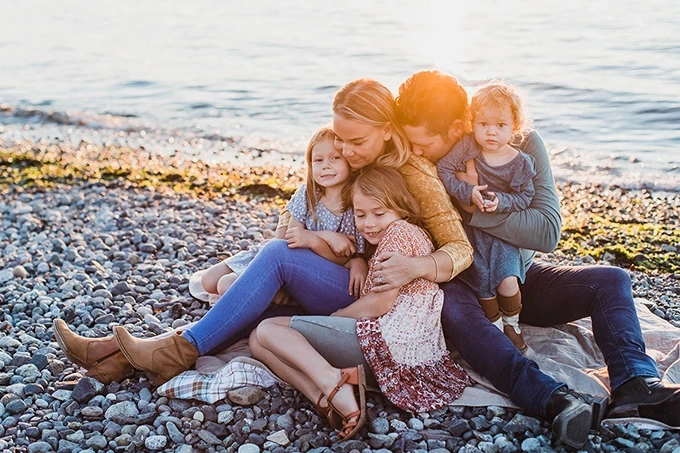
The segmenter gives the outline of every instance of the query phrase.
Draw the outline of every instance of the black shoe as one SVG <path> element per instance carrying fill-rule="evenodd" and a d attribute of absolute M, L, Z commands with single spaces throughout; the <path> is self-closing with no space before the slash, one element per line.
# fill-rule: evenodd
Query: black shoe
<path fill-rule="evenodd" d="M 607 416 L 611 418 L 626 417 L 642 417 L 656 420 L 675 427 L 680 426 L 680 385 L 671 385 L 662 383 L 660 379 L 653 377 L 636 377 L 629 380 L 613 391 L 610 408 Z"/>
<path fill-rule="evenodd" d="M 580 448 L 586 443 L 593 419 L 593 412 L 591 404 L 587 401 L 585 396 L 566 387 L 562 387 L 558 389 L 549 397 L 546 409 L 546 413 L 548 420 L 552 425 L 552 430 L 557 439 L 568 445 L 576 448 Z"/>

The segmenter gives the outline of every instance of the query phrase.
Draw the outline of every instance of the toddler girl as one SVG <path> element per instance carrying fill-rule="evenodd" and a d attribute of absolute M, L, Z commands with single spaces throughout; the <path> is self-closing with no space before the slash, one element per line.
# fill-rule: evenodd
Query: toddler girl
<path fill-rule="evenodd" d="M 291 248 L 305 247 L 328 259 L 343 265 L 355 253 L 364 253 L 364 240 L 355 228 L 352 209 L 342 209 L 342 190 L 350 177 L 351 169 L 342 154 L 334 148 L 334 135 L 330 127 L 324 126 L 313 135 L 306 150 L 307 180 L 295 193 L 285 209 L 292 215 L 288 226 L 277 230 L 277 238 L 286 239 Z M 200 278 L 204 291 L 221 296 L 243 272 L 267 241 L 233 256 L 209 268 Z M 358 294 L 363 283 L 363 276 L 352 276 L 358 280 L 350 285 L 350 294 Z M 336 255 L 333 250 L 345 250 L 343 257 Z M 276 297 L 284 297 L 280 294 Z"/>
<path fill-rule="evenodd" d="M 438 174 L 450 195 L 463 204 L 476 206 L 480 211 L 500 213 L 518 211 L 528 208 L 534 195 L 533 177 L 536 175 L 533 158 L 512 146 L 520 141 L 525 132 L 525 116 L 522 110 L 521 98 L 512 86 L 492 81 L 478 90 L 471 99 L 469 126 L 473 132 L 463 137 L 437 165 Z M 474 250 L 473 265 L 460 275 L 476 293 L 485 315 L 508 336 L 517 348 L 524 352 L 527 347 L 518 324 L 521 305 L 519 281 L 523 282 L 525 277 L 525 266 L 518 248 L 476 228 L 469 226 L 470 214 L 463 213 L 466 232 Z M 465 171 L 468 160 L 473 160 L 481 185 L 475 186 L 456 179 L 455 172 Z"/>
<path fill-rule="evenodd" d="M 404 410 L 415 412 L 428 411 L 448 404 L 459 397 L 465 387 L 473 383 L 466 372 L 450 358 L 444 339 L 440 318 L 444 295 L 436 283 L 420 278 L 392 291 L 374 292 L 376 256 L 383 252 L 395 251 L 407 256 L 424 256 L 433 252 L 434 247 L 427 233 L 418 226 L 419 207 L 399 173 L 394 169 L 386 167 L 373 167 L 361 172 L 347 190 L 353 205 L 357 228 L 368 243 L 377 247 L 369 263 L 368 278 L 361 297 L 351 305 L 335 312 L 331 317 L 313 316 L 296 316 L 292 318 L 273 318 L 263 321 L 251 335 L 250 346 L 254 356 L 316 403 L 318 410 L 327 416 L 331 425 L 340 429 L 339 438 L 346 439 L 358 432 L 365 420 L 365 382 L 376 383 L 388 399 Z M 359 402 L 353 396 L 352 385 L 358 386 Z"/>

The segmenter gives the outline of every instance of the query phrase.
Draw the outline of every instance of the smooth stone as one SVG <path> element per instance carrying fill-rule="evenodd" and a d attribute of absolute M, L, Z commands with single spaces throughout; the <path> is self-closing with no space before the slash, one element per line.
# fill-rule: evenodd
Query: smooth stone
<path fill-rule="evenodd" d="M 159 435 L 153 435 L 155 436 L 150 436 L 145 439 L 144 443 L 145 447 L 151 450 L 160 450 L 164 448 L 167 444 L 167 437 Z"/>
<path fill-rule="evenodd" d="M 237 451 L 239 453 L 260 453 L 260 447 L 256 445 L 251 443 L 247 443 L 240 446 Z"/>
<path fill-rule="evenodd" d="M 112 405 L 105 411 L 105 418 L 110 419 L 117 416 L 120 417 L 134 417 L 138 415 L 139 411 L 137 407 L 134 402 L 130 401 L 124 401 Z"/>
<path fill-rule="evenodd" d="M 281 429 L 281 430 L 275 432 L 266 437 L 267 440 L 275 443 L 284 447 L 290 444 L 290 441 L 285 430 Z"/>
<path fill-rule="evenodd" d="M 264 391 L 260 387 L 244 387 L 232 390 L 226 393 L 229 400 L 234 404 L 247 407 L 252 405 L 256 403 L 262 399 L 265 395 Z"/>
<path fill-rule="evenodd" d="M 32 443 L 28 445 L 28 450 L 27 448 L 28 453 L 45 453 L 53 451 L 53 449 L 51 445 L 47 442 L 42 441 L 38 441 Z"/>

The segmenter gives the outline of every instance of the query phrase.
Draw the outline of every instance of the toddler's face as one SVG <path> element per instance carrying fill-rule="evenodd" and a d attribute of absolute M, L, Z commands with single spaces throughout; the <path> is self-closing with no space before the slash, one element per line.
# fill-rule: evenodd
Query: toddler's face
<path fill-rule="evenodd" d="M 473 124 L 473 130 L 477 143 L 482 147 L 485 152 L 492 153 L 501 149 L 508 144 L 512 136 L 513 128 L 513 118 L 510 106 L 504 106 L 503 108 L 489 107 L 483 107 L 475 113 Z"/>

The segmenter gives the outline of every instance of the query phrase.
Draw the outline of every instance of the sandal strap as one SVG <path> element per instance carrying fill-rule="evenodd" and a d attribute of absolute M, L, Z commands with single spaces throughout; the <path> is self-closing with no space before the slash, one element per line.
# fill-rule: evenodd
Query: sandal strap
<path fill-rule="evenodd" d="M 341 371 L 341 377 L 340 381 L 336 384 L 335 388 L 330 392 L 327 398 L 327 402 L 329 406 L 329 407 L 333 408 L 332 401 L 334 397 L 344 384 L 349 380 L 350 376 L 346 371 L 342 370 Z"/>
<path fill-rule="evenodd" d="M 357 425 L 360 419 L 361 414 L 361 410 L 359 410 L 347 415 L 344 419 L 343 425 L 341 429 L 339 434 L 341 438 L 346 437 Z"/>

